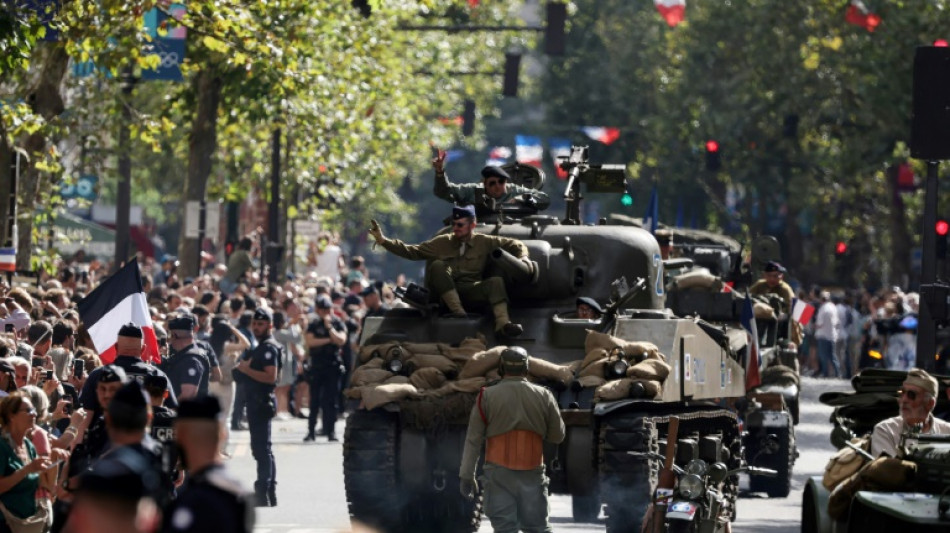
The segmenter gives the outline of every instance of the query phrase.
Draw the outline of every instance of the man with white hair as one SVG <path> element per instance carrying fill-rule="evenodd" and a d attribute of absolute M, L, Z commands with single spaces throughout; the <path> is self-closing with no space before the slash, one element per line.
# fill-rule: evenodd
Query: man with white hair
<path fill-rule="evenodd" d="M 835 344 L 837 340 L 839 319 L 837 308 L 831 300 L 831 294 L 827 291 L 821 291 L 820 296 L 820 305 L 817 313 L 815 335 L 817 342 L 817 352 L 820 372 L 823 377 L 831 377 L 829 365 L 833 367 L 834 373 L 833 377 L 842 377 L 838 360 L 835 354 Z"/>

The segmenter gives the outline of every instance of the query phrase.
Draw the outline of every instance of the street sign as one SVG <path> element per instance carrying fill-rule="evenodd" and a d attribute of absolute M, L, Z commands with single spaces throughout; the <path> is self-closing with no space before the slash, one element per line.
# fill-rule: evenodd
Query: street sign
<path fill-rule="evenodd" d="M 214 201 L 205 203 L 205 227 L 204 238 L 217 242 L 220 232 L 221 205 L 220 202 Z M 199 236 L 199 222 L 200 218 L 201 202 L 195 201 L 186 201 L 185 224 L 185 237 L 197 239 Z"/>
<path fill-rule="evenodd" d="M 79 177 L 74 184 L 69 184 L 65 182 L 61 183 L 60 188 L 60 196 L 64 199 L 74 199 L 78 198 L 93 201 L 97 198 L 96 188 L 98 183 L 99 178 L 97 175 L 85 174 Z"/>

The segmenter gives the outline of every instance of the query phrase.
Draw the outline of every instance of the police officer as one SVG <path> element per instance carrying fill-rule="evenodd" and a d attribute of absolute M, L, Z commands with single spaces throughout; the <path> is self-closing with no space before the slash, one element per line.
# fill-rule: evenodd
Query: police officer
<path fill-rule="evenodd" d="M 309 350 L 310 362 L 310 406 L 308 424 L 308 432 L 304 439 L 305 442 L 315 440 L 316 435 L 315 430 L 318 411 L 322 410 L 323 431 L 327 436 L 329 441 L 337 441 L 335 434 L 335 423 L 337 419 L 336 405 L 339 393 L 340 379 L 343 372 L 343 365 L 341 348 L 347 341 L 346 325 L 332 313 L 333 303 L 326 295 L 319 295 L 315 304 L 317 316 L 309 325 L 305 334 L 305 341 Z"/>
<path fill-rule="evenodd" d="M 504 378 L 494 386 L 482 388 L 470 416 L 459 476 L 461 493 L 468 498 L 473 498 L 479 489 L 474 476 L 481 447 L 485 442 L 485 456 L 482 480 L 485 493 L 485 511 L 496 533 L 532 533 L 553 531 L 548 522 L 548 482 L 543 463 L 542 452 L 544 440 L 558 445 L 565 437 L 565 428 L 556 401 L 548 390 L 527 381 L 528 365 L 528 354 L 522 347 L 511 347 L 502 351 L 499 370 Z"/>
<path fill-rule="evenodd" d="M 219 531 L 225 533 L 251 533 L 254 525 L 254 506 L 249 493 L 236 478 L 231 475 L 219 461 L 220 438 L 223 431 L 220 404 L 215 396 L 182 401 L 175 425 L 175 441 L 189 478 L 176 500 L 165 512 L 162 532 L 167 533 L 203 533 L 209 531 Z"/>
<path fill-rule="evenodd" d="M 378 243 L 391 253 L 412 260 L 429 260 L 426 273 L 427 284 L 439 295 L 452 314 L 462 316 L 466 314 L 462 302 L 485 302 L 491 304 L 495 319 L 495 331 L 509 337 L 518 337 L 523 331 L 522 325 L 510 322 L 507 303 L 508 299 L 503 278 L 496 276 L 483 279 L 490 255 L 496 248 L 501 248 L 521 260 L 528 262 L 528 249 L 520 240 L 474 232 L 476 224 L 475 210 L 472 206 L 455 206 L 452 211 L 453 225 L 452 234 L 443 234 L 416 245 L 408 245 L 399 240 L 384 238 L 376 220 L 372 222 L 370 233 Z"/>
<path fill-rule="evenodd" d="M 460 204 L 474 204 L 488 212 L 492 202 L 496 205 L 517 202 L 542 211 L 550 205 L 550 199 L 547 194 L 536 190 L 517 185 L 507 184 L 511 177 L 500 167 L 491 165 L 483 168 L 481 172 L 482 184 L 452 184 L 444 171 L 444 154 L 440 155 L 431 161 L 435 170 L 434 194 L 438 197 L 448 201 Z"/>
<path fill-rule="evenodd" d="M 203 396 L 208 394 L 208 386 L 210 375 L 210 364 L 206 353 L 200 347 L 195 344 L 194 333 L 196 321 L 193 315 L 185 314 L 168 321 L 168 327 L 171 339 L 171 355 L 162 365 L 170 381 L 173 392 L 178 399 L 184 399 L 193 397 L 197 395 Z"/>
<path fill-rule="evenodd" d="M 282 356 L 283 347 L 272 337 L 272 317 L 269 311 L 259 307 L 254 313 L 250 328 L 258 342 L 257 346 L 245 353 L 233 371 L 236 381 L 241 380 L 246 388 L 247 414 L 252 454 L 257 463 L 257 480 L 255 484 L 255 505 L 260 506 L 276 506 L 276 467 L 271 445 L 271 419 L 276 415 L 276 397 L 274 392 Z"/>
<path fill-rule="evenodd" d="M 163 405 L 165 399 L 169 393 L 169 386 L 167 377 L 156 375 L 154 376 L 146 376 L 144 380 L 144 387 L 149 396 L 152 413 L 152 417 L 149 434 L 155 440 L 167 446 L 173 442 L 174 438 L 173 424 L 176 418 L 176 411 Z"/>
<path fill-rule="evenodd" d="M 87 413 L 88 420 L 84 422 L 85 428 L 83 439 L 75 448 L 69 459 L 69 478 L 76 476 L 88 467 L 104 453 L 109 446 L 109 438 L 106 428 L 105 415 L 105 409 L 117 393 L 128 379 L 123 369 L 115 365 L 107 365 L 96 370 L 101 370 L 96 387 L 96 403 Z"/>
<path fill-rule="evenodd" d="M 167 379 L 165 373 L 153 365 L 142 360 L 141 355 L 144 349 L 143 334 L 140 327 L 131 322 L 122 326 L 119 331 L 116 346 L 116 358 L 113 364 L 118 367 L 122 368 L 126 376 L 142 383 L 147 376 L 160 376 Z M 101 367 L 92 371 L 83 385 L 80 395 L 80 405 L 88 410 L 96 409 L 97 405 L 96 394 L 97 384 L 105 367 Z M 168 405 L 172 408 L 177 407 L 177 399 L 172 392 L 168 397 Z"/>

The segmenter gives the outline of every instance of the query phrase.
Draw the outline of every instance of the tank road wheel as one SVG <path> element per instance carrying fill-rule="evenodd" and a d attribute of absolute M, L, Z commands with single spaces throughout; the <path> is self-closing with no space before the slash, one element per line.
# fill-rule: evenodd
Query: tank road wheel
<path fill-rule="evenodd" d="M 447 483 L 445 491 L 439 494 L 430 494 L 413 498 L 413 504 L 408 506 L 405 516 L 405 521 L 400 531 L 418 533 L 441 533 L 445 532 L 476 533 L 481 524 L 483 493 L 482 486 L 478 487 L 478 493 L 473 501 L 469 501 L 461 496 L 458 491 L 459 481 L 457 477 Z"/>
<path fill-rule="evenodd" d="M 600 485 L 606 506 L 606 529 L 608 533 L 639 533 L 643 519 L 648 510 L 657 481 L 659 466 L 655 460 L 629 455 L 627 451 L 657 451 L 657 431 L 650 419 L 641 413 L 620 413 L 606 416 L 601 423 L 598 462 L 601 480 Z"/>
<path fill-rule="evenodd" d="M 343 458 L 346 497 L 352 522 L 367 525 L 389 533 L 395 533 L 401 530 L 402 508 L 396 474 L 397 434 L 398 419 L 394 414 L 381 410 L 366 411 L 361 409 L 353 412 L 347 420 L 344 433 Z"/>
<path fill-rule="evenodd" d="M 753 466 L 775 469 L 778 473 L 775 477 L 749 476 L 750 492 L 764 492 L 771 498 L 783 498 L 789 495 L 791 488 L 791 480 L 794 461 L 794 433 L 792 427 L 787 428 L 762 428 L 770 433 L 774 433 L 778 437 L 779 447 L 778 451 L 772 454 L 762 454 L 755 461 Z M 757 452 L 758 444 L 753 441 L 762 433 L 758 433 L 756 437 L 750 436 L 751 452 Z"/>
<path fill-rule="evenodd" d="M 574 521 L 588 523 L 596 522 L 601 510 L 600 494 L 595 490 L 594 493 L 581 495 L 578 494 L 572 495 L 572 513 Z"/>

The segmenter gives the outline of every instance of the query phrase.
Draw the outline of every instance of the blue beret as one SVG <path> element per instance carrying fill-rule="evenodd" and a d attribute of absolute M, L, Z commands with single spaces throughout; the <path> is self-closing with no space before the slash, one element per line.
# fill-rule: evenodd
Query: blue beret
<path fill-rule="evenodd" d="M 476 217 L 475 210 L 474 206 L 470 205 L 464 206 L 453 206 L 452 217 L 455 221 L 456 220 L 464 218 L 470 218 L 474 219 Z"/>
<path fill-rule="evenodd" d="M 499 166 L 490 165 L 483 168 L 481 172 L 483 179 L 491 177 L 495 177 L 505 181 L 509 180 L 510 176 Z"/>

